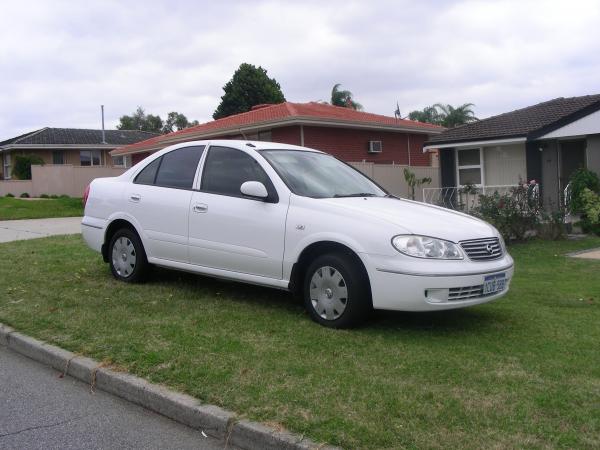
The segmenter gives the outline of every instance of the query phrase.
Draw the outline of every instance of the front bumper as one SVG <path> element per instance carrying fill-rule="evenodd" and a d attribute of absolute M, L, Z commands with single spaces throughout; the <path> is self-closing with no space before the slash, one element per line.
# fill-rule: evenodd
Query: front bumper
<path fill-rule="evenodd" d="M 514 262 L 508 254 L 497 260 L 488 262 L 454 261 L 410 260 L 405 257 L 393 257 L 362 254 L 370 278 L 373 306 L 377 309 L 405 311 L 435 311 L 460 308 L 493 301 L 505 295 L 508 291 L 514 271 Z M 490 295 L 483 295 L 483 286 L 485 277 L 504 272 L 507 281 L 503 290 Z"/>

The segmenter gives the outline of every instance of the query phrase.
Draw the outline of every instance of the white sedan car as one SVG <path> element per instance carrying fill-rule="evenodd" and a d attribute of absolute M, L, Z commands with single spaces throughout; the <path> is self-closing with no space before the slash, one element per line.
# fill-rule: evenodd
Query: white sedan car
<path fill-rule="evenodd" d="M 82 233 L 88 245 L 102 254 L 117 279 L 128 282 L 141 281 L 150 264 L 215 277 L 289 290 L 302 295 L 307 312 L 318 323 L 332 327 L 350 327 L 364 320 L 372 309 L 411 311 L 436 311 L 469 306 L 494 300 L 506 294 L 513 274 L 513 262 L 498 231 L 487 223 L 467 215 L 438 207 L 394 197 L 358 171 L 328 154 L 303 147 L 273 143 L 224 140 L 180 143 L 153 154 L 118 177 L 95 179 L 86 190 Z"/>

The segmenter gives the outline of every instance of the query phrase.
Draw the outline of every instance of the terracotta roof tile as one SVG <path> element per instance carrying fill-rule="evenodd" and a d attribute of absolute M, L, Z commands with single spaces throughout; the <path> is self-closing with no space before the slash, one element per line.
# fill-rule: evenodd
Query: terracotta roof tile
<path fill-rule="evenodd" d="M 183 142 L 192 135 L 207 139 L 211 137 L 211 133 L 217 134 L 228 131 L 235 133 L 238 128 L 261 124 L 263 123 L 272 125 L 282 121 L 293 119 L 306 120 L 329 120 L 350 125 L 353 124 L 396 127 L 403 130 L 411 129 L 421 133 L 426 132 L 438 133 L 444 129 L 434 125 L 407 120 L 334 106 L 317 102 L 299 103 L 284 102 L 279 104 L 263 105 L 248 112 L 238 114 L 202 124 L 165 135 L 156 137 L 114 150 L 111 154 L 115 155 L 152 149 L 164 143 L 165 146 L 178 142 Z"/>

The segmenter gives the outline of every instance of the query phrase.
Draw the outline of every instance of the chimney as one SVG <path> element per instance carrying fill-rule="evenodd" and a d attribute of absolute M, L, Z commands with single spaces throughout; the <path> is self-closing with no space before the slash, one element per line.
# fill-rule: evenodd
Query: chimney
<path fill-rule="evenodd" d="M 101 105 L 101 109 L 102 125 L 102 144 L 106 144 L 105 136 L 105 132 L 104 115 L 104 105 Z"/>

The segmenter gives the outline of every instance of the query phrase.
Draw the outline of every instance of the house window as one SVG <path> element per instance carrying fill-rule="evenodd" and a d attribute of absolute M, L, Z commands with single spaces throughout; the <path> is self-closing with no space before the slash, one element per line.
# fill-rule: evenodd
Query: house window
<path fill-rule="evenodd" d="M 58 150 L 52 152 L 52 163 L 55 164 L 60 165 L 65 164 L 64 151 L 60 150 Z"/>
<path fill-rule="evenodd" d="M 120 156 L 113 156 L 112 158 L 113 166 L 116 167 L 124 167 L 122 168 L 130 167 L 130 159 L 128 156 L 122 155 L 118 155 Z"/>
<path fill-rule="evenodd" d="M 9 153 L 5 153 L 3 157 L 3 171 L 4 179 L 7 180 L 11 179 L 11 171 L 12 167 L 11 162 L 11 154 Z"/>
<path fill-rule="evenodd" d="M 80 162 L 81 166 L 100 166 L 102 162 L 102 150 L 81 150 L 80 153 Z"/>
<path fill-rule="evenodd" d="M 482 151 L 479 147 L 475 149 L 456 150 L 457 168 L 457 178 L 459 186 L 463 186 L 468 184 L 481 186 L 483 183 L 483 176 Z"/>

